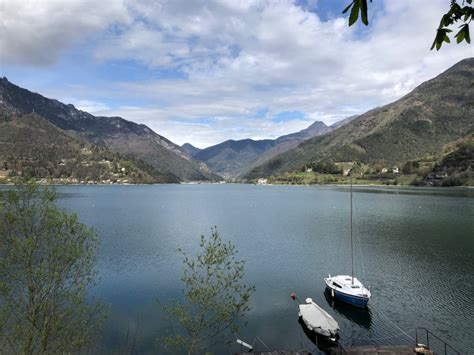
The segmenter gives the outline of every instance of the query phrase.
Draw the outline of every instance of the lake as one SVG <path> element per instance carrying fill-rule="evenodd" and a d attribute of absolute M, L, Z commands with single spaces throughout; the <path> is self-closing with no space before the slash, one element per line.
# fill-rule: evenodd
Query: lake
<path fill-rule="evenodd" d="M 166 301 L 180 297 L 182 264 L 177 247 L 191 253 L 196 251 L 200 234 L 209 235 L 211 226 L 217 226 L 223 238 L 238 246 L 240 257 L 246 260 L 246 281 L 257 286 L 251 301 L 252 309 L 247 318 L 248 325 L 240 330 L 238 337 L 252 344 L 258 335 L 257 350 L 265 350 L 263 343 L 273 349 L 303 349 L 314 351 L 316 347 L 304 334 L 297 318 L 297 303 L 290 299 L 291 292 L 296 292 L 301 301 L 310 296 L 341 324 L 341 345 L 388 344 L 408 344 L 413 341 L 415 327 L 426 327 L 463 353 L 472 352 L 474 345 L 474 190 L 470 189 L 355 187 L 354 192 L 354 242 L 356 276 L 370 286 L 372 297 L 368 312 L 362 312 L 325 300 L 323 276 L 350 273 L 349 195 L 347 187 L 258 186 L 234 184 L 214 185 L 197 185 L 105 186 L 58 186 L 60 206 L 77 213 L 83 223 L 94 227 L 102 241 L 98 258 L 99 282 L 92 292 L 109 303 L 111 312 L 96 352 L 116 352 L 126 350 L 126 337 L 138 353 L 161 352 L 155 341 L 168 325 L 163 320 L 157 300 Z M 230 353 L 240 350 L 233 344 L 231 349 L 217 349 L 217 352 Z"/>

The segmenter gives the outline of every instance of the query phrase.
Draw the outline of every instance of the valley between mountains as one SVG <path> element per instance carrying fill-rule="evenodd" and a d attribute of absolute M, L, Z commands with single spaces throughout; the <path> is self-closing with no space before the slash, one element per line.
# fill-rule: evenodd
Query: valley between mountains
<path fill-rule="evenodd" d="M 273 139 L 257 140 L 250 139 L 229 140 L 201 150 L 189 143 L 179 146 L 146 126 L 118 117 L 96 116 L 13 84 L 6 78 L 0 79 L 0 181 L 11 182 L 17 177 L 32 178 L 43 182 L 64 183 L 169 183 L 192 182 L 249 182 L 303 184 L 326 183 L 346 183 L 349 168 L 359 183 L 415 184 L 428 185 L 473 185 L 472 163 L 473 159 L 474 87 L 474 58 L 467 58 L 436 77 L 422 84 L 400 99 L 383 107 L 378 107 L 363 114 L 349 117 L 330 126 L 318 120 L 305 129 Z"/>

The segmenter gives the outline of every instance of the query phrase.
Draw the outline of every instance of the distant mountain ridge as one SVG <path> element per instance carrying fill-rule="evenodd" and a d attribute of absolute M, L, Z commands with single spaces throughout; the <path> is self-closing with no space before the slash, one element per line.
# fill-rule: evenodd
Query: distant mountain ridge
<path fill-rule="evenodd" d="M 313 137 L 324 134 L 332 130 L 331 126 L 327 126 L 324 122 L 316 121 L 308 127 L 298 132 L 285 135 L 281 136 L 276 139 L 277 143 L 280 143 L 284 141 L 293 140 L 306 140 Z"/>
<path fill-rule="evenodd" d="M 256 167 L 246 175 L 247 179 L 278 174 L 291 171 L 300 171 L 304 165 L 324 160 L 340 161 L 359 161 L 365 163 L 373 163 L 396 164 L 437 152 L 446 144 L 472 134 L 474 130 L 474 58 L 468 58 L 458 63 L 440 75 L 420 85 L 411 92 L 395 102 L 369 111 L 324 135 L 309 139 L 296 147 L 281 154 Z"/>
<path fill-rule="evenodd" d="M 228 140 L 218 144 L 195 152 L 192 156 L 195 158 L 204 162 L 214 171 L 227 178 L 236 178 L 250 170 L 255 166 L 264 162 L 270 159 L 276 155 L 295 147 L 305 140 L 331 131 L 333 129 L 318 120 L 308 127 L 298 132 L 282 136 L 276 139 L 255 140 L 251 139 L 235 140 Z"/>
<path fill-rule="evenodd" d="M 202 149 L 196 147 L 189 143 L 186 143 L 181 146 L 181 147 L 188 155 L 192 157 L 193 156 L 197 154 L 198 152 L 202 150 Z"/>
<path fill-rule="evenodd" d="M 229 140 L 202 150 L 193 156 L 195 158 L 204 162 L 214 171 L 225 177 L 235 177 L 240 173 L 245 171 L 246 166 L 247 166 L 260 155 L 276 144 L 274 140 L 262 140 L 258 141 L 250 139 L 246 139 L 242 140 Z"/>
<path fill-rule="evenodd" d="M 129 121 L 119 117 L 109 117 L 95 116 L 77 109 L 71 104 L 67 105 L 53 99 L 46 98 L 39 94 L 31 92 L 9 82 L 7 78 L 0 78 L 0 105 L 20 116 L 34 112 L 64 131 L 69 132 L 90 143 L 146 162 L 165 175 L 174 176 L 173 180 L 183 181 L 200 180 L 221 180 L 219 176 L 210 172 L 206 165 L 190 158 L 188 154 L 177 145 L 156 133 L 147 126 Z"/>

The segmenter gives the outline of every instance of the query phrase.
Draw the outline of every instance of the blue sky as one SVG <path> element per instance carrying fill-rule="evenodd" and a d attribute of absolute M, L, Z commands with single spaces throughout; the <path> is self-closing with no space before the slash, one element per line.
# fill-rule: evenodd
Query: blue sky
<path fill-rule="evenodd" d="M 1 74 L 16 84 L 98 115 L 117 115 L 146 125 L 180 145 L 187 141 L 201 148 L 227 139 L 272 138 L 303 129 L 316 120 L 331 124 L 341 119 L 393 101 L 462 59 L 474 55 L 472 47 L 466 44 L 446 46 L 438 53 L 429 50 L 440 18 L 447 8 L 447 0 L 375 0 L 370 6 L 370 27 L 359 25 L 350 28 L 341 12 L 350 0 L 269 0 L 253 1 L 221 0 L 217 1 L 189 0 L 112 0 L 100 2 L 90 0 L 62 1 L 58 0 L 36 1 L 5 0 L 0 10 L 3 29 L 0 33 L 0 54 Z"/>

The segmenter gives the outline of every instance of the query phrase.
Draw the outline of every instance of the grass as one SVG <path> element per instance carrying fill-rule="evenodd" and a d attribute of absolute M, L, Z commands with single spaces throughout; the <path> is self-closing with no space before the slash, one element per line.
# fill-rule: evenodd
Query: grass
<path fill-rule="evenodd" d="M 304 185 L 319 185 L 330 184 L 345 185 L 350 183 L 349 177 L 335 174 L 323 174 L 312 172 L 292 172 L 276 176 L 272 176 L 268 179 L 268 183 L 273 184 Z M 383 175 L 379 174 L 368 174 L 353 176 L 352 181 L 354 185 L 411 185 L 418 175 L 414 174 L 387 174 Z"/>

